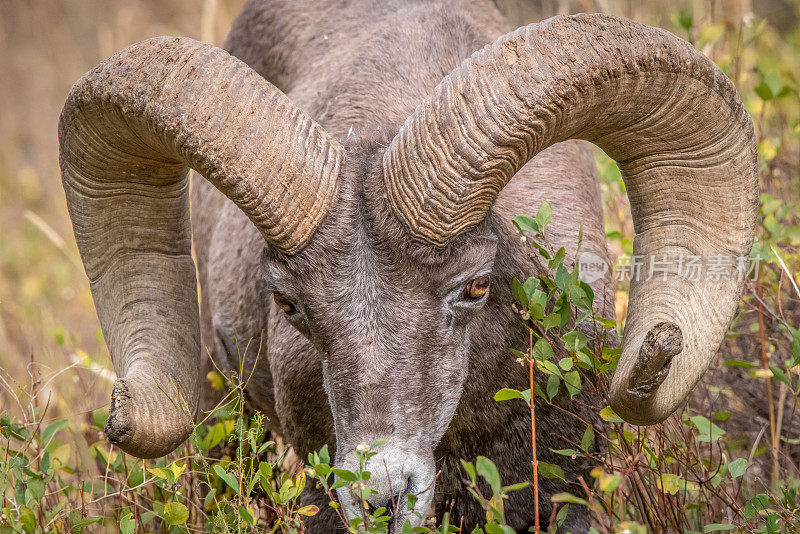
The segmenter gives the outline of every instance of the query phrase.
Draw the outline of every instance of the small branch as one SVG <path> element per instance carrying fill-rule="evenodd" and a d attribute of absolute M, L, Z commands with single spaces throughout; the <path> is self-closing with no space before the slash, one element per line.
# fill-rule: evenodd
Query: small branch
<path fill-rule="evenodd" d="M 535 407 L 534 396 L 534 377 L 533 330 L 531 329 L 529 333 L 529 375 L 530 397 L 531 429 L 532 451 L 533 482 L 534 494 L 534 532 L 537 534 L 540 532 L 540 524 L 539 509 L 538 464 L 536 442 Z"/>
<path fill-rule="evenodd" d="M 771 449 L 773 461 L 771 478 L 773 487 L 776 485 L 778 474 L 778 464 L 779 452 L 778 433 L 776 427 L 775 413 L 772 382 L 771 377 L 767 376 L 766 383 L 770 429 L 771 445 Z M 766 336 L 764 316 L 762 301 L 762 287 L 760 278 L 756 280 L 756 292 L 758 299 L 759 341 L 760 341 L 762 365 L 765 370 L 769 371 L 769 357 L 766 344 Z"/>

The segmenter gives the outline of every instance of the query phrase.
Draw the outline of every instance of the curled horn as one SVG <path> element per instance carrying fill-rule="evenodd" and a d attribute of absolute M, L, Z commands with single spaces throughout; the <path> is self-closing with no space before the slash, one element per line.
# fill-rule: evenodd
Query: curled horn
<path fill-rule="evenodd" d="M 635 230 L 634 255 L 670 263 L 674 267 L 649 279 L 632 280 L 622 354 L 610 391 L 610 404 L 628 422 L 648 425 L 662 421 L 680 405 L 708 367 L 737 308 L 742 285 L 735 272 L 718 280 L 690 280 L 678 273 L 680 258 L 688 256 L 747 257 L 755 234 L 758 199 L 757 152 L 752 123 L 732 83 L 719 68 L 688 43 L 665 31 L 607 15 L 558 16 L 514 31 L 476 53 L 448 75 L 406 121 L 383 157 L 384 181 L 390 205 L 413 238 L 439 248 L 483 221 L 502 188 L 526 162 L 550 145 L 573 137 L 594 142 L 618 162 L 628 190 Z"/>
<path fill-rule="evenodd" d="M 242 62 L 218 48 L 186 38 L 153 38 L 125 49 L 88 72 L 73 86 L 62 112 L 59 127 L 61 171 L 69 212 L 100 320 L 117 374 L 106 432 L 111 442 L 137 457 L 157 457 L 173 451 L 191 432 L 199 394 L 200 349 L 196 275 L 192 258 L 187 173 L 191 166 L 245 212 L 271 246 L 290 255 L 304 248 L 334 201 L 343 149 L 277 89 Z"/>

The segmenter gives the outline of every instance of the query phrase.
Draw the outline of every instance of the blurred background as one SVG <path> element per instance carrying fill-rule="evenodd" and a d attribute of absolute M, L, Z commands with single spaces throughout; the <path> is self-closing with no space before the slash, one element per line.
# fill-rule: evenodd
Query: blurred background
<path fill-rule="evenodd" d="M 57 123 L 60 109 L 73 82 L 95 64 L 125 46 L 155 35 L 183 35 L 220 45 L 243 0 L 0 0 L 0 349 L 0 411 L 30 418 L 31 404 L 49 404 L 47 419 L 69 418 L 73 446 L 62 452 L 80 464 L 87 445 L 102 438 L 97 427 L 92 425 L 92 411 L 107 407 L 113 375 L 67 215 L 58 166 Z M 800 0 L 665 0 L 657 3 L 626 0 L 497 0 L 511 21 L 520 25 L 561 13 L 592 12 L 612 13 L 671 30 L 691 42 L 719 64 L 737 86 L 756 124 L 761 160 L 762 209 L 758 250 L 766 259 L 760 281 L 749 284 L 740 315 L 713 371 L 698 396 L 712 400 L 711 415 L 722 409 L 741 416 L 723 426 L 746 449 L 750 447 L 765 459 L 765 470 L 797 464 L 800 433 L 794 412 L 793 385 L 785 386 L 768 368 L 777 364 L 796 381 L 796 371 L 784 364 L 792 358 L 792 329 L 799 325 L 800 297 L 792 283 L 800 283 L 800 232 L 796 208 L 800 191 L 800 103 L 798 96 L 800 65 Z M 632 230 L 624 188 L 614 164 L 598 153 L 610 245 L 615 255 L 629 253 Z M 626 288 L 620 286 L 618 316 L 625 316 Z"/>

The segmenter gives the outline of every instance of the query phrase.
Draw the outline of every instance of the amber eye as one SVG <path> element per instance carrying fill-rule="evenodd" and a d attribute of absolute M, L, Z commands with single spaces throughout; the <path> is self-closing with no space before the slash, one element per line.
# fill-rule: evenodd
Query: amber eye
<path fill-rule="evenodd" d="M 283 294 L 275 292 L 277 293 L 273 293 L 273 298 L 278 307 L 282 310 L 288 315 L 292 315 L 296 313 L 296 308 L 294 304 L 287 298 Z"/>
<path fill-rule="evenodd" d="M 464 288 L 462 295 L 463 300 L 474 301 L 481 299 L 488 291 L 490 287 L 490 277 L 487 275 L 482 275 L 470 281 Z"/>

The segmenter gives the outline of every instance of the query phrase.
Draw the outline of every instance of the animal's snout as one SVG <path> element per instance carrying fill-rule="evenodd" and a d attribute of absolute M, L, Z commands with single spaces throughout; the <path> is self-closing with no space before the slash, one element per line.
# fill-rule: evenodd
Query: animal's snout
<path fill-rule="evenodd" d="M 390 516 L 389 524 L 393 527 L 392 531 L 398 532 L 408 518 L 412 527 L 421 523 L 431 503 L 434 490 L 435 468 L 431 451 L 425 453 L 413 452 L 400 447 L 392 447 L 388 444 L 380 448 L 363 464 L 352 451 L 338 463 L 344 469 L 355 472 L 361 469 L 370 473 L 366 484 L 372 491 L 366 502 L 361 501 L 349 485 L 338 489 L 339 500 L 348 518 L 361 517 L 364 507 L 373 516 L 381 507 L 387 510 L 381 515 Z M 414 506 L 409 508 L 409 495 L 414 495 L 416 499 Z"/>

